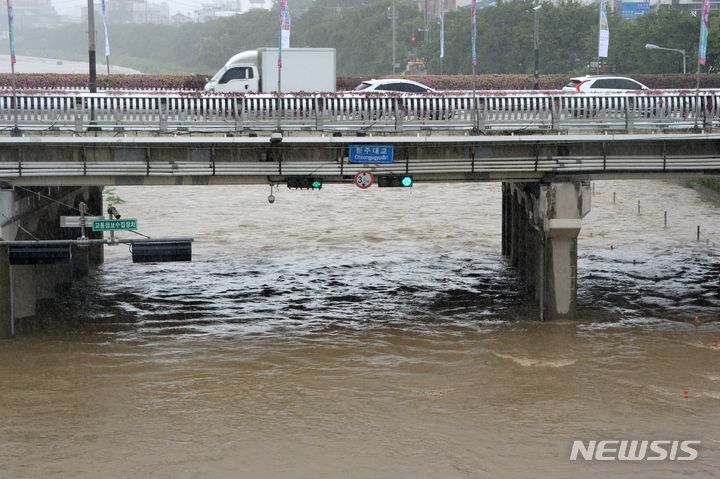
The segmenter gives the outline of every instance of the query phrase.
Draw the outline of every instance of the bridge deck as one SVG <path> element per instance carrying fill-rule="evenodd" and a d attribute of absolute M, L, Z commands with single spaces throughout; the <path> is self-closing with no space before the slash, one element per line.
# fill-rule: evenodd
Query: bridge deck
<path fill-rule="evenodd" d="M 177 136 L 143 137 L 126 136 L 112 137 L 0 137 L 0 181 L 24 185 L 208 184 L 219 183 L 257 184 L 282 183 L 290 175 L 318 175 L 327 183 L 350 183 L 357 171 L 369 169 L 379 174 L 410 174 L 418 181 L 475 181 L 577 179 L 695 175 L 720 175 L 720 134 L 706 134 L 545 135 L 485 136 L 456 135 L 338 137 L 313 135 L 287 136 L 276 142 L 270 137 L 197 137 Z M 394 147 L 394 158 L 391 164 L 349 163 L 348 152 L 350 145 L 390 145 Z"/>

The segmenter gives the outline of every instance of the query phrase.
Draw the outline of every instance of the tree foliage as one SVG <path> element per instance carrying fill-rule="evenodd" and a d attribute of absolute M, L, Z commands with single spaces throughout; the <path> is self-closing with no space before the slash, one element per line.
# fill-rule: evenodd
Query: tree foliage
<path fill-rule="evenodd" d="M 271 11 L 253 11 L 240 15 L 199 24 L 195 23 L 177 26 L 110 24 L 112 61 L 149 73 L 180 72 L 213 73 L 232 55 L 240 51 L 277 45 L 279 24 L 277 6 Z M 389 10 L 393 0 L 295 0 L 290 7 L 293 13 L 292 47 L 333 47 L 337 49 L 338 75 L 380 75 L 392 73 L 392 22 Z M 699 31 L 699 18 L 677 9 L 663 7 L 633 21 L 623 21 L 617 13 L 609 15 L 610 33 L 609 68 L 618 74 L 682 72 L 682 57 L 680 53 L 645 49 L 645 43 L 686 50 L 688 72 L 694 70 Z M 433 18 L 425 35 L 423 15 L 411 0 L 396 0 L 396 60 L 402 72 L 407 61 L 415 55 L 425 59 L 429 74 L 471 74 L 470 9 L 461 9 L 447 13 L 445 17 L 445 55 L 441 62 L 439 55 L 439 23 Z M 598 5 L 585 5 L 576 0 L 564 0 L 556 5 L 546 1 L 539 12 L 540 50 L 540 70 L 542 74 L 586 72 L 589 62 L 597 60 Z M 498 6 L 478 10 L 477 73 L 531 73 L 533 69 L 533 0 L 498 0 Z M 87 38 L 83 28 L 74 25 L 39 31 L 17 30 L 17 53 L 70 59 L 84 59 L 87 54 Z M 720 65 L 720 17 L 712 16 L 708 50 L 710 71 Z M 415 45 L 408 40 L 421 29 Z"/>

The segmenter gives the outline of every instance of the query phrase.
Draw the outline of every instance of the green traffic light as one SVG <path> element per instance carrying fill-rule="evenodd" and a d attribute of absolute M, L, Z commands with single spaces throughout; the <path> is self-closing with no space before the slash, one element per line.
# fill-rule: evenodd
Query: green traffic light
<path fill-rule="evenodd" d="M 405 187 L 409 187 L 413 185 L 413 181 L 412 177 L 406 176 L 404 177 L 403 177 L 401 181 L 403 186 Z"/>
<path fill-rule="evenodd" d="M 322 182 L 318 180 L 314 180 L 311 185 L 313 189 L 320 189 L 322 186 Z"/>

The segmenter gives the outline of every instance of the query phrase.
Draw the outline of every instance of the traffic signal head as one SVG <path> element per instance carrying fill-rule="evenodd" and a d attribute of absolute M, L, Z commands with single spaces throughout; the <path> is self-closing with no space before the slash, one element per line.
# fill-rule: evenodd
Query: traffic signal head
<path fill-rule="evenodd" d="M 301 176 L 287 176 L 287 184 L 288 188 L 297 189 L 322 189 L 322 178 L 317 177 Z"/>
<path fill-rule="evenodd" d="M 377 177 L 377 181 L 378 187 L 412 187 L 414 183 L 412 176 L 406 175 L 381 175 Z"/>
<path fill-rule="evenodd" d="M 413 43 L 417 42 L 416 41 L 416 34 L 415 36 L 414 34 L 410 36 L 410 41 Z"/>

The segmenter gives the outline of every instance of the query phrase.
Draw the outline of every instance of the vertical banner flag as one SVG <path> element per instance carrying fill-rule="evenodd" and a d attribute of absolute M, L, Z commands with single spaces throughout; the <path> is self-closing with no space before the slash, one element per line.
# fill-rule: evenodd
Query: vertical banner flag
<path fill-rule="evenodd" d="M 476 0 L 472 0 L 471 9 L 471 22 L 472 32 L 471 36 L 472 46 L 472 64 L 474 67 L 477 63 L 476 46 L 476 38 L 477 34 L 476 29 Z"/>
<path fill-rule="evenodd" d="M 287 14 L 287 0 L 281 0 L 280 7 L 280 39 L 278 53 L 278 66 L 281 67 L 282 65 L 282 49 L 284 45 L 284 39 L 285 21 Z M 287 39 L 289 42 L 289 31 L 287 35 Z"/>
<path fill-rule="evenodd" d="M 608 21 L 606 13 L 606 0 L 601 0 L 600 4 L 599 23 L 599 34 L 598 57 L 608 58 L 609 34 L 609 28 Z"/>
<path fill-rule="evenodd" d="M 439 5 L 439 12 L 440 34 L 440 50 L 439 57 L 442 58 L 444 57 L 444 20 L 445 0 L 440 0 Z"/>
<path fill-rule="evenodd" d="M 707 43 L 709 27 L 708 21 L 708 17 L 710 8 L 710 0 L 704 0 L 703 6 L 703 10 L 701 18 L 701 25 L 699 45 L 698 56 L 698 63 L 702 65 L 706 64 Z"/>
<path fill-rule="evenodd" d="M 287 9 L 283 25 L 281 28 L 281 38 L 282 48 L 290 48 L 290 40 L 291 22 L 291 18 L 290 14 Z"/>
<path fill-rule="evenodd" d="M 16 64 L 16 58 L 14 38 L 14 21 L 13 0 L 7 0 L 8 20 L 8 29 L 9 36 L 10 50 L 11 64 Z"/>
<path fill-rule="evenodd" d="M 104 29 L 104 36 L 105 56 L 108 57 L 110 56 L 110 50 L 108 33 L 107 20 L 107 16 L 106 5 L 105 0 L 102 0 L 101 9 L 102 16 Z"/>

